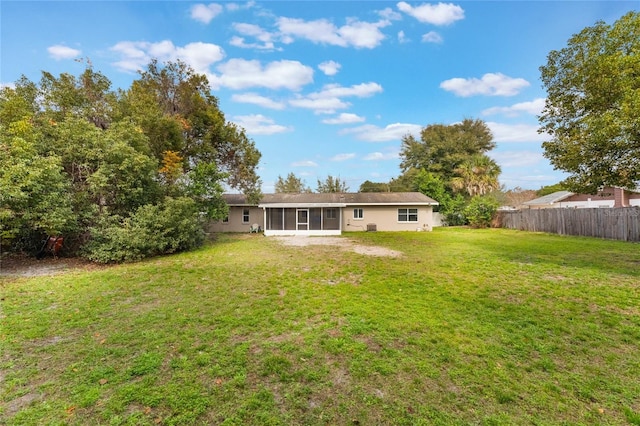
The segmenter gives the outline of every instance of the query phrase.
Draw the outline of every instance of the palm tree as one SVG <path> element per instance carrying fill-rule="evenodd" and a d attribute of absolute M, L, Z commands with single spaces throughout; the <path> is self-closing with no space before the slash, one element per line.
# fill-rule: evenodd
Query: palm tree
<path fill-rule="evenodd" d="M 471 157 L 456 168 L 454 172 L 457 176 L 451 180 L 452 188 L 458 192 L 463 191 L 467 193 L 471 196 L 484 195 L 499 188 L 499 183 L 498 178 L 500 174 L 501 170 L 497 163 L 492 159 L 485 155 L 476 155 Z"/>

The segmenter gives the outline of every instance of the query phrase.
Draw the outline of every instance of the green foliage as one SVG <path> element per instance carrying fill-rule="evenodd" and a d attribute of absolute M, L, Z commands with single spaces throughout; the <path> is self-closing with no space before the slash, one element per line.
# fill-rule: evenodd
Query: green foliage
<path fill-rule="evenodd" d="M 499 188 L 499 183 L 498 179 L 501 169 L 494 160 L 483 154 L 478 154 L 470 157 L 465 160 L 455 169 L 456 177 L 451 179 L 451 186 L 456 191 L 465 193 L 472 197 L 478 195 L 484 195 Z"/>
<path fill-rule="evenodd" d="M 444 217 L 444 221 L 449 226 L 457 226 L 466 225 L 468 222 L 465 211 L 467 205 L 467 201 L 461 194 L 457 194 L 440 207 L 440 212 Z"/>
<path fill-rule="evenodd" d="M 257 201 L 260 193 L 256 170 L 261 154 L 242 129 L 226 121 L 205 77 L 179 61 L 159 65 L 154 59 L 128 90 L 112 91 L 109 79 L 93 69 L 87 59 L 88 68 L 78 77 L 65 73 L 56 76 L 45 71 L 38 85 L 22 77 L 13 88 L 0 88 L 0 234 L 4 239 L 39 240 L 46 234 L 62 234 L 82 244 L 93 238 L 83 252 L 97 260 L 107 262 L 133 259 L 194 247 L 202 231 L 200 218 L 219 219 L 226 216 L 228 208 L 222 199 L 223 185 L 242 190 L 250 201 Z"/>
<path fill-rule="evenodd" d="M 344 180 L 341 180 L 339 176 L 334 178 L 332 175 L 328 175 L 324 181 L 317 179 L 317 186 L 316 191 L 319 193 L 344 193 L 349 191 L 349 188 Z"/>
<path fill-rule="evenodd" d="M 305 183 L 302 179 L 298 177 L 293 173 L 289 173 L 285 180 L 280 176 L 277 178 L 274 189 L 275 193 L 308 193 L 312 191 Z"/>
<path fill-rule="evenodd" d="M 537 196 L 540 197 L 551 194 L 558 191 L 567 190 L 567 187 L 562 183 L 556 183 L 556 184 L 544 186 L 539 189 L 536 193 Z"/>
<path fill-rule="evenodd" d="M 626 14 L 611 26 L 601 21 L 572 36 L 565 48 L 549 53 L 546 65 L 540 67 L 542 82 L 547 91 L 546 105 L 540 117 L 541 131 L 549 134 L 551 139 L 543 143 L 545 155 L 556 168 L 571 173 L 564 183 L 573 192 L 596 193 L 599 188 L 605 186 L 615 186 L 634 188 L 640 183 L 640 80 L 640 12 L 633 11 Z"/>
<path fill-rule="evenodd" d="M 486 123 L 480 120 L 465 119 L 460 123 L 450 125 L 436 124 L 427 126 L 421 131 L 420 140 L 416 140 L 413 136 L 409 135 L 403 138 L 400 154 L 402 171 L 405 172 L 411 169 L 423 169 L 436 175 L 448 184 L 456 175 L 456 169 L 462 165 L 465 161 L 474 156 L 486 153 L 495 147 L 492 134 Z"/>
<path fill-rule="evenodd" d="M 360 186 L 358 192 L 390 192 L 390 187 L 388 183 L 378 182 L 372 182 L 366 179 Z"/>
<path fill-rule="evenodd" d="M 24 139 L 0 134 L 0 235 L 4 239 L 12 239 L 21 234 L 29 234 L 35 231 L 45 234 L 59 234 L 74 228 L 74 216 L 71 209 L 71 201 L 68 193 L 69 183 L 63 174 L 59 157 L 52 156 L 48 157 L 38 155 L 33 145 Z"/>
<path fill-rule="evenodd" d="M 162 204 L 141 206 L 129 218 L 122 218 L 118 216 L 103 216 L 98 224 L 91 229 L 91 240 L 85 249 L 87 258 L 102 263 L 107 263 L 139 260 L 147 257 L 187 250 L 197 247 L 204 241 L 204 234 L 197 204 L 191 198 L 167 198 Z"/>
<path fill-rule="evenodd" d="M 446 211 L 448 208 L 452 198 L 447 190 L 443 181 L 438 177 L 431 173 L 421 169 L 414 177 L 413 183 L 415 191 L 419 192 L 430 197 L 439 203 L 438 207 L 439 211 Z"/>
<path fill-rule="evenodd" d="M 488 196 L 474 196 L 464 210 L 464 214 L 470 226 L 477 228 L 482 228 L 489 227 L 499 205 L 495 198 Z"/>

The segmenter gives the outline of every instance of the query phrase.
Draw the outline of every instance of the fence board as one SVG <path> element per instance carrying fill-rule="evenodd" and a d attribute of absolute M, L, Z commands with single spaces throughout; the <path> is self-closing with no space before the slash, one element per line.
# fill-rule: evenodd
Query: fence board
<path fill-rule="evenodd" d="M 546 232 L 566 235 L 587 236 L 607 239 L 640 242 L 640 207 L 630 207 L 628 208 L 583 208 L 577 209 L 563 208 L 533 209 L 517 211 L 502 211 L 497 213 L 497 226 L 506 228 L 537 232 Z"/>

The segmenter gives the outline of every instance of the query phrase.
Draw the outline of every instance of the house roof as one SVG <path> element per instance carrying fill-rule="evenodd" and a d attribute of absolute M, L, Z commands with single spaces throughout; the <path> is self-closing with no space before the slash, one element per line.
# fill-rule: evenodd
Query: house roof
<path fill-rule="evenodd" d="M 522 204 L 530 206 L 537 205 L 549 205 L 554 203 L 559 202 L 574 195 L 574 193 L 569 191 L 558 191 L 551 194 L 546 195 L 533 200 L 527 201 Z"/>
<path fill-rule="evenodd" d="M 438 202 L 427 196 L 418 192 L 389 192 L 385 193 L 284 193 L 264 194 L 259 204 L 260 207 L 286 207 L 291 205 L 309 207 L 343 207 L 355 205 L 438 205 Z M 224 197 L 226 202 L 230 205 L 250 205 L 247 201 L 245 196 L 241 194 L 225 194 Z"/>

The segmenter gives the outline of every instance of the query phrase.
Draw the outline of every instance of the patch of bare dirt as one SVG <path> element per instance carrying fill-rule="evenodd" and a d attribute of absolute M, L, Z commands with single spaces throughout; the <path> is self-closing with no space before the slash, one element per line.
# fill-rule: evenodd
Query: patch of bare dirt
<path fill-rule="evenodd" d="M 78 258 L 60 258 L 46 257 L 40 260 L 33 257 L 12 255 L 10 256 L 4 256 L 0 257 L 0 276 L 5 277 L 30 277 L 54 275 L 78 269 L 86 270 L 99 268 L 103 266 Z"/>
<path fill-rule="evenodd" d="M 378 246 L 368 246 L 357 244 L 355 241 L 343 238 L 335 237 L 321 237 L 299 236 L 288 236 L 286 237 L 272 237 L 279 241 L 284 245 L 301 247 L 313 245 L 326 245 L 335 246 L 345 250 L 350 250 L 363 255 L 383 257 L 398 257 L 402 255 L 401 252 Z"/>

